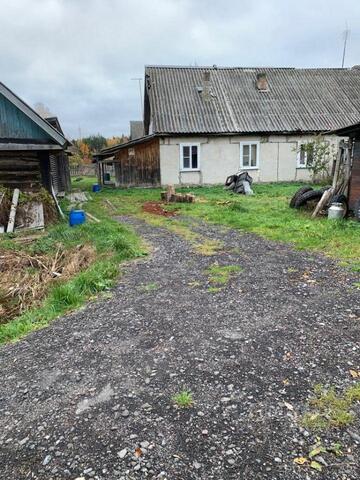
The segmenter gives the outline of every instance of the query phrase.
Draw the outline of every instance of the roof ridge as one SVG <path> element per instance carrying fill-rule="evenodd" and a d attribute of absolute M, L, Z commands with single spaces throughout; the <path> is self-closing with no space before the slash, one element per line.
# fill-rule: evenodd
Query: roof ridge
<path fill-rule="evenodd" d="M 148 65 L 145 65 L 145 70 L 150 68 L 165 69 L 185 69 L 194 70 L 198 69 L 221 70 L 279 70 L 289 70 L 296 71 L 303 70 L 307 71 L 316 70 L 326 71 L 327 70 L 335 71 L 341 70 L 345 71 L 356 70 L 356 65 L 352 67 L 288 67 L 256 66 L 230 66 L 204 65 L 200 66 L 174 65 L 163 65 L 152 64 Z"/>

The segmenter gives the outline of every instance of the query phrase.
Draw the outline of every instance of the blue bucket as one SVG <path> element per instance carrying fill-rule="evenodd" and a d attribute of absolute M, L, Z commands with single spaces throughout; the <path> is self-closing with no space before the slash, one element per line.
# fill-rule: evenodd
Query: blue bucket
<path fill-rule="evenodd" d="M 85 212 L 82 210 L 73 210 L 70 212 L 69 219 L 69 224 L 71 227 L 77 225 L 83 224 L 86 220 Z"/>
<path fill-rule="evenodd" d="M 101 189 L 100 185 L 98 184 L 93 184 L 92 187 L 92 192 L 99 192 Z"/>

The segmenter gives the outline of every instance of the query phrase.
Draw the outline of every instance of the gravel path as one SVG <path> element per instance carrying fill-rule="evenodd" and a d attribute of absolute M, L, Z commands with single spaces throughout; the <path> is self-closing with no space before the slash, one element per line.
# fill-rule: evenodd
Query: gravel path
<path fill-rule="evenodd" d="M 18 343 L 4 346 L 0 350 L 1 389 L 0 394 L 0 478 L 5 480 L 40 479 L 145 479 L 192 480 L 261 479 L 282 480 L 305 479 L 359 479 L 360 475 L 358 420 L 349 429 L 323 433 L 322 442 L 340 441 L 344 452 L 342 457 L 326 456 L 322 473 L 294 464 L 294 458 L 308 453 L 316 437 L 299 426 L 298 420 L 316 383 L 345 387 L 353 382 L 349 374 L 349 368 L 359 368 L 360 312 L 359 291 L 352 286 L 356 279 L 332 261 L 321 256 L 298 251 L 257 237 L 193 221 L 191 228 L 206 238 L 221 239 L 225 248 L 213 256 L 205 256 L 195 252 L 187 241 L 168 231 L 150 226 L 134 219 L 120 219 L 133 225 L 153 248 L 151 257 L 124 265 L 124 273 L 112 296 L 90 303 L 83 309 L 54 321 L 48 328 L 31 334 Z M 211 291 L 206 269 L 215 263 L 242 267 L 219 292 Z M 174 407 L 171 396 L 184 389 L 192 390 L 194 405 L 189 410 Z M 355 406 L 355 413 L 360 419 L 360 410 Z"/>

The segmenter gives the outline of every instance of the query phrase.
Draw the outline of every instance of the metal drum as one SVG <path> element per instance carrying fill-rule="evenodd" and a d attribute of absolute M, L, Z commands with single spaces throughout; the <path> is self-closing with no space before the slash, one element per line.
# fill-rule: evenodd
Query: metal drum
<path fill-rule="evenodd" d="M 333 202 L 328 210 L 328 219 L 335 219 L 333 220 L 343 219 L 345 214 L 345 210 L 342 204 L 343 203 L 339 203 L 335 202 L 334 203 Z"/>

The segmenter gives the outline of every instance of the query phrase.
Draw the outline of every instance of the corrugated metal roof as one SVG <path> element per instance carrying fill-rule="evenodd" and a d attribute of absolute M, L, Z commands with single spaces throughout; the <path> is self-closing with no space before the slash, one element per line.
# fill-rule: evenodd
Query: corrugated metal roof
<path fill-rule="evenodd" d="M 259 133 L 326 131 L 342 127 L 360 121 L 360 69 L 306 69 L 284 68 L 237 68 L 148 66 L 145 70 L 146 84 L 151 110 L 152 132 L 159 134 L 164 133 Z M 204 83 L 204 72 L 210 72 L 210 101 L 205 101 L 200 90 Z M 258 73 L 266 73 L 269 91 L 259 91 L 256 86 L 256 77 Z"/>
<path fill-rule="evenodd" d="M 97 154 L 93 156 L 98 159 L 102 159 L 107 158 L 116 153 L 117 151 L 134 146 L 138 144 L 147 142 L 151 140 L 157 136 L 156 134 L 150 134 L 152 135 L 147 135 L 136 139 L 109 147 L 103 149 Z"/>

